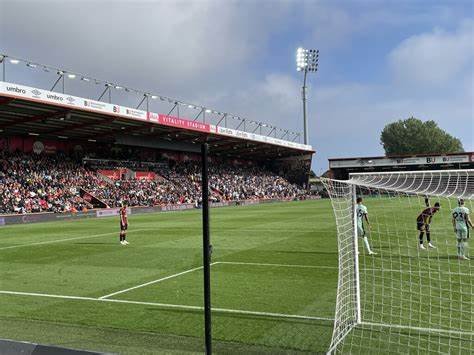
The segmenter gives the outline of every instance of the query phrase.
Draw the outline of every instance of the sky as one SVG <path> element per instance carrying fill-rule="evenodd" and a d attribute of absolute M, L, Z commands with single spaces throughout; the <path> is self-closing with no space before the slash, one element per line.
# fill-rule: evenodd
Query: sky
<path fill-rule="evenodd" d="M 183 100 L 291 130 L 303 131 L 301 94 L 302 74 L 296 71 L 295 52 L 301 46 L 320 50 L 319 70 L 308 77 L 308 114 L 310 143 L 316 152 L 312 167 L 319 175 L 328 168 L 327 158 L 384 155 L 380 140 L 381 129 L 388 123 L 413 116 L 425 120 L 434 120 L 444 129 L 461 140 L 466 151 L 474 151 L 474 2 L 467 0 L 397 0 L 239 0 L 162 0 L 148 1 L 74 0 L 53 1 L 0 0 L 0 52 L 38 62 L 56 66 Z"/>

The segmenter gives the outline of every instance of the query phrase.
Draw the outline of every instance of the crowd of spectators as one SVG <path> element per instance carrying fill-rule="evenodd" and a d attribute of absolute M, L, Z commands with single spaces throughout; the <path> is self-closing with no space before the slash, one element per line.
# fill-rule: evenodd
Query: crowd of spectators
<path fill-rule="evenodd" d="M 44 212 L 74 212 L 94 207 L 81 198 L 80 190 L 86 191 L 109 207 L 118 207 L 124 202 L 131 206 L 147 206 L 188 203 L 199 205 L 201 193 L 200 188 L 201 177 L 199 164 L 193 161 L 179 162 L 172 161 L 168 164 L 159 163 L 113 162 L 113 167 L 132 169 L 146 169 L 156 173 L 156 179 L 120 179 L 113 181 L 100 175 L 97 169 L 103 167 L 111 167 L 109 162 L 96 161 L 94 166 L 90 162 L 71 159 L 63 154 L 47 155 L 2 152 L 0 154 L 0 214 Z M 301 198 L 305 195 L 305 191 L 281 177 L 267 170 L 257 167 L 239 167 L 219 163 L 211 166 L 209 179 L 211 194 L 210 199 L 215 202 L 235 200 L 262 199 L 292 199 Z"/>
<path fill-rule="evenodd" d="M 101 182 L 97 175 L 85 169 L 79 164 L 60 154 L 54 156 L 36 155 L 30 155 L 19 153 L 10 153 L 3 151 L 0 155 L 0 213 L 14 213 L 51 212 L 62 212 L 86 209 L 91 206 L 80 198 L 78 188 L 98 185 Z"/>

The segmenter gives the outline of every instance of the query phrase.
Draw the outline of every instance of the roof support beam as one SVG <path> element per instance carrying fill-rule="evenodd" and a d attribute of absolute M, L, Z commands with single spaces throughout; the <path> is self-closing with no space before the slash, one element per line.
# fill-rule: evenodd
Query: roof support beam
<path fill-rule="evenodd" d="M 84 128 L 89 127 L 100 124 L 112 122 L 115 118 L 107 118 L 107 119 L 99 121 L 87 122 L 78 123 L 50 131 L 42 132 L 42 134 L 54 134 L 63 133 L 72 130 Z"/>
<path fill-rule="evenodd" d="M 63 111 L 52 112 L 39 115 L 25 118 L 2 124 L 0 127 L 2 129 L 7 127 L 14 126 L 20 124 L 34 122 L 43 120 L 56 118 L 61 117 L 67 114 L 71 110 L 61 110 Z"/>
<path fill-rule="evenodd" d="M 1 97 L 0 100 L 0 106 L 3 105 L 7 105 L 15 99 L 13 98 L 5 97 Z"/>

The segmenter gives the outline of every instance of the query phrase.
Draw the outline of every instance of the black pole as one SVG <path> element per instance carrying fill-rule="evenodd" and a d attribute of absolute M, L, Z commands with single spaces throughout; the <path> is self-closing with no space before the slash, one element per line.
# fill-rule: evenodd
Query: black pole
<path fill-rule="evenodd" d="M 209 227 L 209 197 L 208 174 L 208 144 L 204 142 L 201 146 L 202 162 L 202 209 L 203 231 L 203 255 L 204 277 L 204 299 L 205 321 L 205 346 L 207 355 L 211 355 L 212 353 L 211 316 L 211 296 L 210 273 L 210 267 L 211 251 Z"/>

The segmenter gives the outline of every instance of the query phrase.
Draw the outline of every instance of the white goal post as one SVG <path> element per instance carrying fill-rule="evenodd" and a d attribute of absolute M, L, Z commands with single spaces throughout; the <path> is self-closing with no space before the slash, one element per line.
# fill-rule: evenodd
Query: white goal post
<path fill-rule="evenodd" d="M 460 170 L 397 172 L 379 172 L 351 174 L 350 179 L 345 181 L 322 178 L 322 182 L 329 193 L 336 221 L 339 269 L 335 320 L 332 339 L 328 353 L 374 354 L 387 353 L 437 353 L 474 354 L 474 260 L 469 260 L 469 229 L 466 207 L 472 213 L 470 218 L 474 223 L 474 169 Z"/>

